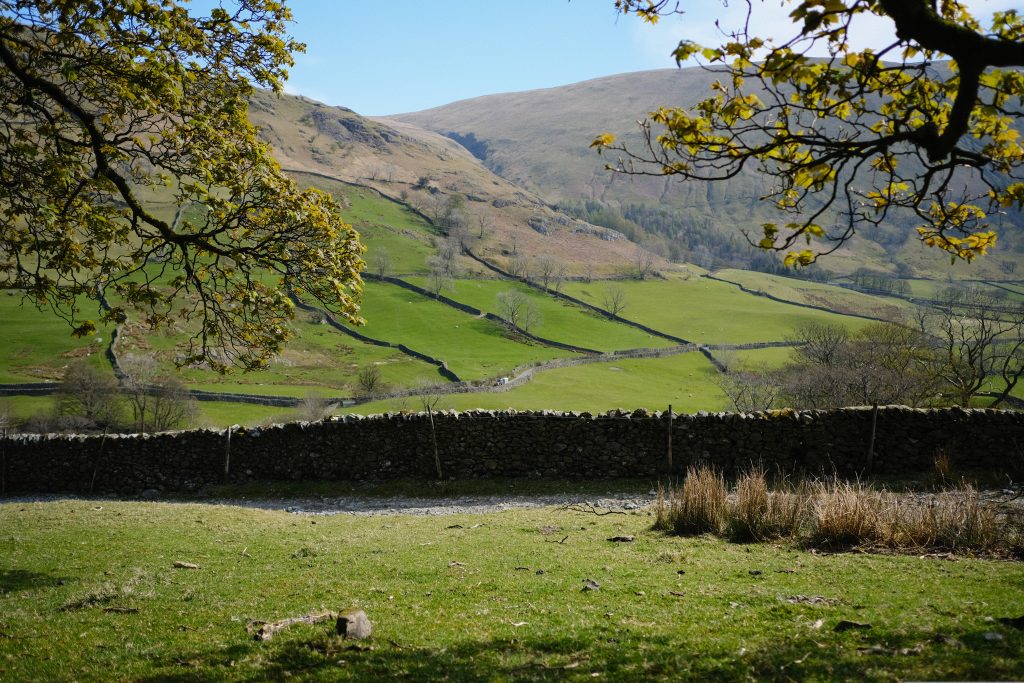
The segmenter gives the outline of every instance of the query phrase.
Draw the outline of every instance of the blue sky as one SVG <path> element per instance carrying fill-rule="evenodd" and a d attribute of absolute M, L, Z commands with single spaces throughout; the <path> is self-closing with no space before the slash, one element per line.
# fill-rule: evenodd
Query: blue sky
<path fill-rule="evenodd" d="M 714 17 L 721 17 L 723 26 L 737 26 L 747 6 L 743 1 L 732 0 L 726 10 L 717 0 L 683 2 L 687 15 L 663 19 L 655 29 L 632 17 L 618 17 L 610 0 L 389 0 L 289 0 L 295 19 L 290 33 L 308 45 L 306 54 L 298 55 L 286 89 L 329 104 L 348 107 L 363 115 L 382 115 L 415 111 L 481 95 L 557 86 L 613 74 L 675 66 L 669 54 L 683 37 L 705 44 L 717 44 Z M 759 13 L 754 22 L 758 35 L 789 38 L 793 29 L 779 0 L 754 3 Z M 1021 5 L 1017 0 L 971 0 L 968 4 L 987 21 L 992 11 Z M 886 39 L 886 26 L 880 21 L 866 30 L 864 41 L 873 44 Z"/>

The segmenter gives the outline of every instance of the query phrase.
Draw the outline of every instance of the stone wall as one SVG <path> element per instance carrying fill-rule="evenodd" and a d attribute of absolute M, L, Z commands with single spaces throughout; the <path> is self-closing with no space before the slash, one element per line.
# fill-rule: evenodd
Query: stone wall
<path fill-rule="evenodd" d="M 768 468 L 810 474 L 900 473 L 931 470 L 937 453 L 948 453 L 956 470 L 980 469 L 1011 473 L 1024 471 L 1024 413 L 986 410 L 918 410 L 890 406 L 878 410 L 873 468 L 868 460 L 872 418 L 871 408 L 830 411 L 776 411 L 768 413 L 675 415 L 637 411 L 594 416 L 585 413 L 477 411 L 433 414 L 442 473 L 445 478 L 512 477 L 598 478 L 679 476 L 692 464 L 710 463 L 730 474 L 759 462 Z M 351 416 L 320 423 L 296 423 L 259 428 L 138 435 L 79 436 L 13 435 L 0 440 L 0 491 L 7 494 L 30 492 L 136 492 L 152 488 L 168 491 L 197 489 L 211 484 L 259 479 L 294 480 L 358 480 L 436 477 L 429 417 L 423 413 L 367 417 Z"/>

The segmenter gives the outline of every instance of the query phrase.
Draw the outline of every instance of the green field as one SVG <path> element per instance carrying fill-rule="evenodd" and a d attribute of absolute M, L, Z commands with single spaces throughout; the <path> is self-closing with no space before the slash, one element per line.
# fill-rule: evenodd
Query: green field
<path fill-rule="evenodd" d="M 602 316 L 581 307 L 542 293 L 522 283 L 506 280 L 473 280 L 461 279 L 453 282 L 452 288 L 443 292 L 447 297 L 497 315 L 502 313 L 498 301 L 498 293 L 514 290 L 525 294 L 540 313 L 541 322 L 529 331 L 534 334 L 560 342 L 607 352 L 618 350 L 672 346 L 673 342 L 647 333 L 627 325 L 613 322 Z M 427 279 L 412 277 L 409 281 L 421 287 L 427 287 Z"/>
<path fill-rule="evenodd" d="M 403 343 L 417 351 L 445 361 L 460 378 L 469 380 L 508 374 L 515 367 L 553 358 L 572 356 L 570 352 L 534 344 L 509 340 L 503 327 L 486 319 L 475 317 L 424 296 L 391 284 L 373 282 L 366 285 L 362 314 L 368 322 L 360 331 L 368 336 L 396 344 Z"/>
<path fill-rule="evenodd" d="M 741 292 L 736 286 L 701 278 L 692 278 L 688 280 L 663 280 L 578 283 L 567 283 L 564 288 L 567 293 L 599 306 L 608 287 L 617 285 L 625 291 L 626 306 L 620 316 L 697 343 L 738 343 L 785 340 L 801 324 L 809 322 L 828 322 L 857 327 L 865 323 L 858 319 L 781 303 Z"/>
<path fill-rule="evenodd" d="M 853 291 L 837 286 L 756 272 L 730 269 L 715 272 L 717 277 L 740 284 L 753 291 L 764 292 L 784 300 L 827 308 L 839 312 L 888 319 L 898 319 L 907 315 L 913 308 L 913 304 L 894 298 L 873 296 Z"/>
<path fill-rule="evenodd" d="M 538 410 L 547 409 L 585 411 L 596 413 L 615 408 L 665 410 L 670 403 L 676 412 L 695 412 L 699 410 L 723 410 L 727 399 L 713 382 L 717 372 L 701 354 L 692 352 L 663 358 L 647 359 L 631 359 L 536 371 L 531 382 L 502 392 L 443 395 L 438 401 L 436 409 L 497 409 Z M 421 399 L 414 397 L 373 402 L 345 408 L 345 412 L 360 414 L 421 410 Z"/>
<path fill-rule="evenodd" d="M 711 537 L 679 538 L 652 531 L 646 512 L 600 516 L 553 508 L 477 515 L 366 517 L 344 515 L 315 517 L 229 506 L 85 500 L 0 504 L 3 553 L 0 583 L 0 678 L 6 682 L 45 681 L 466 680 L 780 680 L 1003 680 L 1024 678 L 1024 633 L 995 621 L 1024 613 L 1024 591 L 1019 563 L 957 557 L 957 561 L 915 556 L 811 553 L 782 544 L 731 544 Z M 255 642 L 245 629 L 249 620 L 271 621 L 349 607 L 363 608 L 373 625 L 373 638 L 359 644 L 330 637 L 331 624 L 289 626 L 269 642 Z M 611 543 L 608 537 L 634 535 L 634 543 Z M 843 620 L 870 626 L 837 630 Z M 196 569 L 174 569 L 175 561 L 196 564 Z M 581 591 L 588 578 L 600 586 L 597 590 Z"/>
<path fill-rule="evenodd" d="M 18 293 L 11 290 L 0 290 L 0 345 L 4 352 L 0 356 L 0 383 L 16 383 L 58 381 L 63 377 L 64 367 L 80 358 L 87 358 L 98 367 L 109 367 L 103 354 L 109 344 L 112 328 L 100 325 L 95 335 L 80 339 L 72 337 L 70 325 L 50 311 L 41 311 L 27 301 L 23 303 Z M 87 301 L 82 306 L 85 317 L 98 318 L 99 314 Z"/>
<path fill-rule="evenodd" d="M 436 367 L 394 349 L 365 343 L 322 322 L 320 314 L 299 310 L 293 324 L 297 334 L 284 351 L 267 369 L 256 372 L 222 375 L 214 371 L 195 368 L 184 368 L 177 373 L 191 388 L 213 391 L 302 397 L 308 395 L 333 396 L 352 396 L 359 392 L 357 377 L 360 369 L 368 365 L 375 365 L 380 369 L 382 381 L 395 387 L 440 379 Z M 124 355 L 135 353 L 157 357 L 171 373 L 177 346 L 187 340 L 187 334 L 180 330 L 165 330 L 160 332 L 144 334 L 145 330 L 135 328 L 123 337 L 118 351 Z"/>
<path fill-rule="evenodd" d="M 312 185 L 330 193 L 343 208 L 342 217 L 358 230 L 361 240 L 369 248 L 363 258 L 372 272 L 375 262 L 375 250 L 386 249 L 390 262 L 389 274 L 423 273 L 427 271 L 426 259 L 437 251 L 431 242 L 440 235 L 426 220 L 403 205 L 386 198 L 368 188 L 358 187 L 312 175 L 292 172 L 291 173 L 302 186 Z"/>

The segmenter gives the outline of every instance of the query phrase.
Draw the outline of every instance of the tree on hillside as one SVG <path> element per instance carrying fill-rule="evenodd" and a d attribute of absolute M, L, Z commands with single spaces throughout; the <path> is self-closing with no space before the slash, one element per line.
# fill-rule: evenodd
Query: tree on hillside
<path fill-rule="evenodd" d="M 620 285 L 612 283 L 606 286 L 601 298 L 601 307 L 609 312 L 613 315 L 617 315 L 625 309 L 627 304 L 627 299 L 625 289 Z"/>
<path fill-rule="evenodd" d="M 1006 399 L 1024 374 L 1024 307 L 995 300 L 980 289 L 951 290 L 943 294 L 941 305 L 921 317 L 918 321 L 933 338 L 937 347 L 935 372 L 944 381 L 957 404 L 966 407 L 976 395 L 990 388 L 995 392 L 996 398 L 992 405 L 997 406 Z"/>
<path fill-rule="evenodd" d="M 997 239 L 986 214 L 1001 208 L 1024 206 L 1023 150 L 1018 129 L 1024 85 L 1024 38 L 1024 17 L 1015 10 L 995 12 L 987 29 L 957 0 L 785 0 L 793 24 L 792 37 L 781 42 L 757 35 L 753 0 L 747 0 L 746 22 L 736 28 L 722 26 L 725 37 L 721 46 L 703 46 L 684 40 L 673 53 L 678 64 L 695 58 L 708 65 L 717 76 L 709 96 L 688 110 L 662 106 L 641 125 L 644 143 L 638 150 L 619 144 L 609 132 L 596 137 L 593 146 L 621 155 L 609 166 L 619 172 L 711 181 L 729 179 L 749 168 L 767 175 L 768 198 L 789 220 L 763 225 L 759 234 L 747 237 L 763 248 L 785 251 L 787 264 L 805 265 L 842 245 L 859 227 L 879 225 L 902 210 L 913 212 L 921 241 L 967 261 L 985 252 Z M 854 50 L 848 44 L 850 32 L 870 20 L 871 15 L 887 19 L 895 31 L 895 42 L 880 50 Z M 684 12 L 690 3 L 679 0 L 615 0 L 616 9 L 655 23 L 662 14 Z"/>
<path fill-rule="evenodd" d="M 541 324 L 542 316 L 535 304 L 526 294 L 517 290 L 507 290 L 497 294 L 498 315 L 508 322 L 510 330 L 513 334 L 518 334 L 518 329 L 528 333 L 534 328 Z"/>
<path fill-rule="evenodd" d="M 317 190 L 301 190 L 283 174 L 247 117 L 247 98 L 258 85 L 280 92 L 295 51 L 303 48 L 284 33 L 290 10 L 272 0 L 243 0 L 215 5 L 208 16 L 194 16 L 171 0 L 98 0 L 91 2 L 53 2 L 49 0 L 0 0 L 0 286 L 21 289 L 40 306 L 48 306 L 68 320 L 77 334 L 90 334 L 96 325 L 79 309 L 82 298 L 108 296 L 114 305 L 100 317 L 118 323 L 133 311 L 153 327 L 172 319 L 190 319 L 198 324 L 181 363 L 206 363 L 223 370 L 232 364 L 248 369 L 265 365 L 291 336 L 289 287 L 356 322 L 362 251 L 357 234 L 341 218 L 335 201 Z"/>
<path fill-rule="evenodd" d="M 120 419 L 120 389 L 114 376 L 110 372 L 105 373 L 85 360 L 80 360 L 68 365 L 56 394 L 57 411 L 61 415 L 73 415 L 82 416 L 92 427 L 109 427 L 116 426 Z"/>

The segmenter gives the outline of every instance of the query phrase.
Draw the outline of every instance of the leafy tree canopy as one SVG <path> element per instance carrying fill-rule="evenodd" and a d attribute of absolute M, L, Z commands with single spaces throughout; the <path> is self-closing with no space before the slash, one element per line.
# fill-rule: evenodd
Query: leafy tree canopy
<path fill-rule="evenodd" d="M 987 28 L 957 0 L 783 0 L 791 9 L 793 36 L 784 42 L 757 35 L 751 20 L 752 0 L 746 0 L 747 18 L 742 27 L 723 31 L 723 44 L 709 47 L 683 40 L 673 54 L 678 64 L 694 58 L 719 75 L 709 96 L 688 110 L 664 106 L 641 125 L 645 143 L 641 149 L 628 149 L 607 132 L 597 137 L 592 146 L 620 153 L 614 171 L 711 181 L 731 178 L 749 167 L 770 179 L 766 197 L 791 218 L 788 222 L 766 224 L 749 239 L 763 248 L 785 251 L 787 264 L 803 265 L 839 247 L 861 226 L 879 224 L 905 208 L 915 213 L 922 241 L 967 261 L 985 253 L 997 240 L 987 218 L 999 209 L 1024 206 L 1024 185 L 1021 174 L 1024 152 L 1018 127 L 1024 89 L 1024 44 L 1024 21 L 1018 11 L 995 12 Z M 878 50 L 854 50 L 847 41 L 851 28 L 869 15 L 887 18 L 895 28 L 895 43 Z M 665 13 L 682 13 L 687 3 L 675 0 L 615 0 L 616 9 L 654 24 Z"/>
<path fill-rule="evenodd" d="M 319 190 L 301 191 L 283 174 L 247 117 L 247 98 L 257 86 L 280 91 L 294 52 L 304 47 L 285 35 L 290 10 L 274 0 L 236 0 L 214 8 L 209 16 L 194 16 L 173 0 L 0 0 L 0 286 L 22 288 L 37 304 L 50 306 L 72 323 L 77 334 L 91 334 L 95 324 L 82 315 L 75 301 L 108 296 L 114 305 L 103 313 L 104 320 L 121 321 L 133 310 L 154 327 L 173 319 L 188 320 L 195 331 L 180 364 L 203 362 L 222 370 L 233 364 L 248 369 L 266 364 L 288 339 L 293 306 L 287 290 L 302 292 L 351 320 L 356 320 L 363 249 L 354 230 L 342 221 L 335 203 Z"/>

